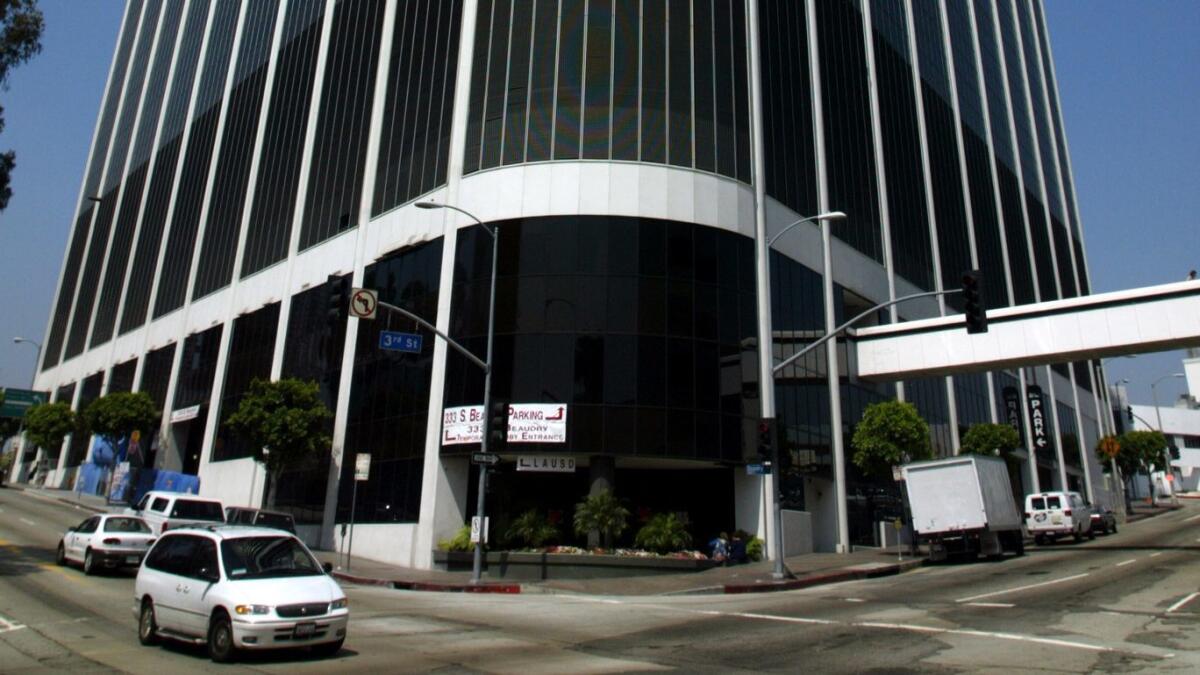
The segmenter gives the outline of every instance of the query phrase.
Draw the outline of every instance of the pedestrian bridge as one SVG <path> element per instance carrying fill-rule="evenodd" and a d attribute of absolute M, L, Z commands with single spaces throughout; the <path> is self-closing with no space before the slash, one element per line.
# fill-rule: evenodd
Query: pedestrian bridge
<path fill-rule="evenodd" d="M 1200 346 L 1200 279 L 993 310 L 988 311 L 988 332 L 968 335 L 962 314 L 859 329 L 854 335 L 859 377 L 870 380 L 894 380 L 925 376 L 946 375 L 1101 358 Z"/>

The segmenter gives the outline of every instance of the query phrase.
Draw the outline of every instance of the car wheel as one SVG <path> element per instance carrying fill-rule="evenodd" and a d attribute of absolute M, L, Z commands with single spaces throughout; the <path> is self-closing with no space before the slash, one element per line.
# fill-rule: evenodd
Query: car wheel
<path fill-rule="evenodd" d="M 96 570 L 94 556 L 92 551 L 89 548 L 85 553 L 83 564 L 83 572 L 87 575 L 95 574 Z"/>
<path fill-rule="evenodd" d="M 211 620 L 208 636 L 208 650 L 210 658 L 215 662 L 222 663 L 232 662 L 236 657 L 237 651 L 234 640 L 230 619 L 224 612 L 220 612 Z"/>
<path fill-rule="evenodd" d="M 55 559 L 56 564 L 60 566 L 66 565 L 65 548 L 61 541 L 57 548 Z"/>
<path fill-rule="evenodd" d="M 1118 529 L 1116 523 L 1114 522 L 1111 527 L 1111 533 L 1115 535 L 1118 531 Z"/>
<path fill-rule="evenodd" d="M 344 643 L 344 637 L 334 642 L 317 645 L 312 648 L 313 653 L 320 658 L 329 658 L 335 656 L 341 649 Z"/>
<path fill-rule="evenodd" d="M 1073 538 L 1076 543 L 1080 543 L 1083 539 L 1083 535 L 1080 531 L 1076 530 L 1073 535 Z"/>
<path fill-rule="evenodd" d="M 148 597 L 142 604 L 139 618 L 138 637 L 140 643 L 145 646 L 152 646 L 158 644 L 159 640 L 157 630 L 158 630 L 153 603 Z"/>
<path fill-rule="evenodd" d="M 1095 530 L 1093 529 L 1092 529 L 1088 531 L 1088 539 L 1090 540 L 1094 540 L 1096 536 Z"/>

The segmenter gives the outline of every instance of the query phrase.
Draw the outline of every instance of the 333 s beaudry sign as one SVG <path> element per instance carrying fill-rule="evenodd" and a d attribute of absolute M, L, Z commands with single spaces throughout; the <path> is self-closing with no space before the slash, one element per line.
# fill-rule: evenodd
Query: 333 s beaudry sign
<path fill-rule="evenodd" d="M 509 409 L 507 442 L 512 443 L 565 443 L 567 427 L 567 404 L 521 404 L 513 403 Z M 462 406 L 444 409 L 443 420 L 442 445 L 481 443 L 484 421 L 483 406 Z"/>

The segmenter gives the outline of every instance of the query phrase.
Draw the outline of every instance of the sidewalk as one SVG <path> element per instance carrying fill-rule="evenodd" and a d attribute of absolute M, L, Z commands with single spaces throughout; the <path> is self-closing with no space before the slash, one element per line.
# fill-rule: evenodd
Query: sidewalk
<path fill-rule="evenodd" d="M 866 549 L 847 554 L 817 553 L 788 558 L 784 561 L 794 578 L 776 580 L 772 578 L 773 562 L 762 561 L 689 573 L 590 579 L 513 580 L 489 580 L 486 574 L 480 584 L 470 584 L 471 573 L 412 569 L 364 559 L 352 559 L 349 570 L 339 569 L 340 555 L 329 551 L 315 551 L 320 560 L 335 565 L 334 577 L 351 583 L 382 586 L 405 590 L 495 593 L 551 593 L 601 595 L 658 595 L 744 593 L 790 590 L 851 580 L 898 574 L 924 565 L 924 557 L 913 558 L 907 554 L 899 561 L 895 550 Z"/>
<path fill-rule="evenodd" d="M 454 592 L 519 593 L 551 593 L 605 595 L 637 595 L 764 592 L 795 589 L 850 580 L 898 574 L 922 566 L 925 558 L 909 556 L 907 550 L 900 561 L 894 548 L 889 550 L 872 549 L 858 550 L 849 554 L 815 553 L 788 558 L 784 561 L 793 578 L 778 580 L 772 579 L 773 563 L 765 561 L 715 568 L 701 572 L 593 579 L 553 579 L 540 581 L 488 579 L 486 573 L 481 584 L 470 584 L 471 573 L 415 569 L 354 557 L 348 570 L 338 567 L 344 562 L 336 551 L 314 551 L 319 560 L 334 565 L 333 575 L 340 580 L 359 585 L 372 585 L 407 590 Z M 62 490 L 10 485 L 9 488 L 98 512 L 121 511 L 125 506 L 107 504 L 104 497 Z"/>

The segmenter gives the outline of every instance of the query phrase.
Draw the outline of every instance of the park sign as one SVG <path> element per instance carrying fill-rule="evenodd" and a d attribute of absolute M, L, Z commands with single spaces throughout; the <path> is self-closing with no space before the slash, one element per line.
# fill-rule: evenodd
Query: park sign
<path fill-rule="evenodd" d="M 23 418 L 29 409 L 34 406 L 45 403 L 49 397 L 47 392 L 10 388 L 3 388 L 3 402 L 0 406 L 0 418 Z"/>
<path fill-rule="evenodd" d="M 562 404 L 514 403 L 509 406 L 507 437 L 507 443 L 565 443 L 568 405 Z M 483 435 L 484 418 L 482 406 L 462 406 L 443 409 L 442 446 L 480 443 Z"/>

